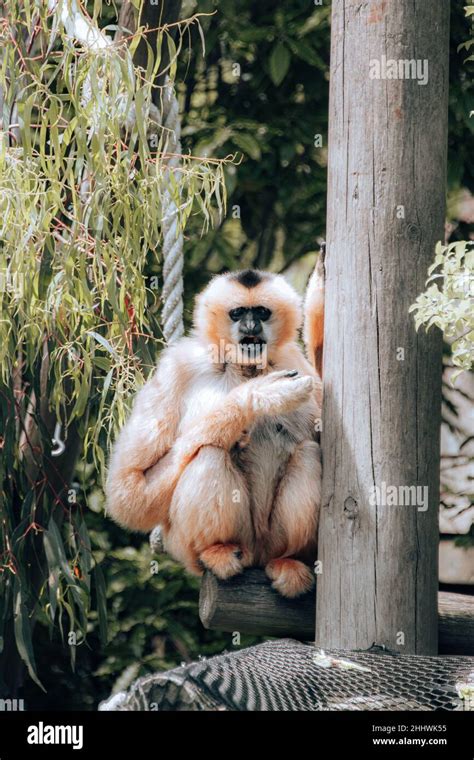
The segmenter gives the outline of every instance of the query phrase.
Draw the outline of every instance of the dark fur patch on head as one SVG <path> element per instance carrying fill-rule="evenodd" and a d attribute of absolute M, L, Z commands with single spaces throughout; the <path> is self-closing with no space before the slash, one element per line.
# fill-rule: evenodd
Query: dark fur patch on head
<path fill-rule="evenodd" d="M 251 269 L 247 269 L 236 273 L 232 275 L 232 279 L 236 280 L 240 284 L 249 289 L 253 288 L 260 284 L 263 281 L 264 277 L 261 273 L 255 270 Z"/>

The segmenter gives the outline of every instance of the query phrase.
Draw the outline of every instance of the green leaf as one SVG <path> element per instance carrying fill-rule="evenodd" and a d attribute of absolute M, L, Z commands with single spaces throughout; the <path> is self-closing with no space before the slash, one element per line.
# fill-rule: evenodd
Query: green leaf
<path fill-rule="evenodd" d="M 65 576 L 69 581 L 74 582 L 74 576 L 67 560 L 61 535 L 58 527 L 52 514 L 48 524 L 48 530 L 44 532 L 45 538 L 48 534 L 50 546 L 54 556 L 54 560 L 60 567 Z"/>
<path fill-rule="evenodd" d="M 105 582 L 101 567 L 97 564 L 93 571 L 95 582 L 99 628 L 100 638 L 104 647 L 107 643 L 108 636 L 107 627 L 107 599 Z"/>
<path fill-rule="evenodd" d="M 111 345 L 108 340 L 98 333 L 92 330 L 88 331 L 89 336 L 90 335 L 108 351 L 112 355 L 117 358 L 118 356 L 117 352 Z"/>
<path fill-rule="evenodd" d="M 294 55 L 307 63 L 324 71 L 326 69 L 326 65 L 322 59 L 307 40 L 303 39 L 289 41 L 289 45 L 293 54 Z"/>
<path fill-rule="evenodd" d="M 89 589 L 90 579 L 90 575 L 92 567 L 92 550 L 89 535 L 85 521 L 81 520 L 78 532 L 79 536 L 79 562 L 84 581 Z"/>
<path fill-rule="evenodd" d="M 109 359 L 105 357 L 101 356 L 94 356 L 93 360 L 93 364 L 99 368 L 100 369 L 106 372 L 109 372 L 111 363 Z"/>
<path fill-rule="evenodd" d="M 244 153 L 254 160 L 259 160 L 261 156 L 260 146 L 257 140 L 251 134 L 241 132 L 233 134 L 233 141 Z"/>
<path fill-rule="evenodd" d="M 49 591 L 50 613 L 51 621 L 54 622 L 57 606 L 57 597 L 59 585 L 60 573 L 60 564 L 59 555 L 54 536 L 50 531 L 44 531 L 43 537 L 48 569 L 48 585 Z"/>
<path fill-rule="evenodd" d="M 280 42 L 276 44 L 271 53 L 269 61 L 269 71 L 271 79 L 276 86 L 279 86 L 285 77 L 289 69 L 291 59 L 291 55 L 287 47 L 282 43 Z"/>
<path fill-rule="evenodd" d="M 31 620 L 28 614 L 27 608 L 23 600 L 22 593 L 21 583 L 17 575 L 14 582 L 13 600 L 14 620 L 14 627 L 15 639 L 20 657 L 27 667 L 29 675 L 36 684 L 44 691 L 46 691 L 39 679 L 36 672 L 36 667 L 32 645 L 31 628 Z"/>

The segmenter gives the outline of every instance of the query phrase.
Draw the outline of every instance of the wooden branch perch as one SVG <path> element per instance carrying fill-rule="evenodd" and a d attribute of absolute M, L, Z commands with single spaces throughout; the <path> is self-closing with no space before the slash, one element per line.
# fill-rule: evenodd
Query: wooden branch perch
<path fill-rule="evenodd" d="M 203 578 L 200 595 L 200 618 L 205 628 L 259 635 L 289 637 L 305 640 L 314 640 L 315 624 L 315 594 L 311 593 L 294 600 L 286 599 L 273 590 L 263 571 L 254 568 L 227 581 L 221 581 L 208 571 Z M 439 633 L 439 654 L 474 655 L 474 597 L 450 592 L 438 592 Z"/>

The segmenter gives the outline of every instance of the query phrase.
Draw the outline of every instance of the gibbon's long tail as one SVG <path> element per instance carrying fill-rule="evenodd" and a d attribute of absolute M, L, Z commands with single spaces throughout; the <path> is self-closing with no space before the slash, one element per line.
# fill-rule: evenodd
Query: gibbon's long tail
<path fill-rule="evenodd" d="M 323 350 L 324 328 L 324 301 L 325 279 L 325 268 L 324 264 L 325 256 L 325 245 L 323 242 L 317 264 L 309 280 L 305 296 L 304 311 L 304 340 L 308 359 L 313 365 L 322 379 L 323 373 Z"/>

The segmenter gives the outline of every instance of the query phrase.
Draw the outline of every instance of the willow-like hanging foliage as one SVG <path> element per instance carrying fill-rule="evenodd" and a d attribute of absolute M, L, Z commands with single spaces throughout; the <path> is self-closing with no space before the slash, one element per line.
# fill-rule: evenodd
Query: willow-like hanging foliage
<path fill-rule="evenodd" d="M 174 194 L 181 230 L 191 214 L 202 214 L 203 229 L 225 209 L 225 191 L 222 162 L 183 155 L 179 170 L 167 175 L 166 132 L 160 128 L 155 85 L 160 68 L 161 51 L 167 49 L 167 76 L 174 81 L 177 57 L 188 25 L 200 23 L 197 15 L 180 23 L 174 36 L 166 27 L 157 31 L 155 58 L 150 45 L 146 70 L 136 68 L 133 57 L 144 30 L 125 36 L 119 44 L 113 41 L 114 28 L 103 24 L 119 21 L 111 5 L 93 0 L 90 17 L 78 0 L 3 0 L 0 9 L 0 389 L 1 435 L 0 644 L 4 659 L 19 655 L 36 681 L 33 631 L 36 618 L 60 628 L 74 663 L 75 648 L 85 639 L 92 577 L 95 573 L 97 606 L 105 640 L 105 594 L 99 566 L 95 566 L 83 514 L 72 481 L 76 459 L 81 454 L 103 472 L 111 436 L 124 419 L 131 397 L 152 368 L 161 345 L 159 288 L 162 203 L 165 192 Z"/>

